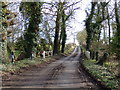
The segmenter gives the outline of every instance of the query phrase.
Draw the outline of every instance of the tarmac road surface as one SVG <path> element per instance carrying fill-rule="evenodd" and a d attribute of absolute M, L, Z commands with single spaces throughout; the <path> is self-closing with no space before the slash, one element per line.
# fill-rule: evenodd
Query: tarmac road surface
<path fill-rule="evenodd" d="M 83 90 L 83 89 L 87 90 L 91 89 L 92 90 L 101 90 L 99 86 L 98 86 L 92 81 L 88 75 L 86 75 L 82 69 L 82 68 L 79 67 L 79 63 L 81 51 L 79 47 L 76 47 L 71 55 L 51 63 L 44 67 L 42 69 L 38 67 L 34 68 L 29 69 L 31 70 L 26 70 L 26 71 L 18 75 L 14 75 L 9 79 L 3 79 L 3 83 L 2 84 L 3 88 L 77 88 Z"/>

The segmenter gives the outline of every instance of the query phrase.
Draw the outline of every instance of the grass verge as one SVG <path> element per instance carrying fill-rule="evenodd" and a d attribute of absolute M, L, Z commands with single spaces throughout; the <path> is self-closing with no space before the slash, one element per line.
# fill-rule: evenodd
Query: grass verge
<path fill-rule="evenodd" d="M 17 60 L 14 64 L 10 63 L 1 64 L 0 66 L 2 67 L 0 70 L 1 72 L 2 70 L 2 76 L 8 74 L 9 73 L 13 73 L 20 70 L 20 69 L 28 67 L 33 65 L 37 65 L 41 64 L 45 62 L 47 62 L 54 58 L 55 57 L 48 57 L 44 59 L 42 58 L 33 58 L 32 60 L 30 59 L 26 59 L 18 61 Z"/>
<path fill-rule="evenodd" d="M 95 62 L 96 64 L 96 60 L 84 60 L 83 65 L 84 63 L 84 65 L 88 70 L 96 79 L 109 88 L 112 88 L 110 89 L 114 90 L 118 89 L 119 83 L 119 81 L 112 72 L 111 72 L 104 66 L 96 65 Z"/>

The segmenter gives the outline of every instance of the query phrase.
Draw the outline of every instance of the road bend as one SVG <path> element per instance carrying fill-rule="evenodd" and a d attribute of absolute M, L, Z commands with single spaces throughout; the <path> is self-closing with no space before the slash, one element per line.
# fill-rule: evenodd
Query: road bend
<path fill-rule="evenodd" d="M 79 63 L 81 51 L 82 50 L 78 47 L 76 47 L 71 55 L 56 61 L 51 63 L 44 67 L 42 69 L 38 67 L 27 70 L 18 75 L 14 75 L 12 76 L 8 79 L 2 80 L 3 82 L 2 84 L 3 88 L 70 88 L 87 89 L 85 90 L 91 89 L 100 90 L 100 87 L 99 87 L 92 81 L 88 75 L 86 75 L 82 69 L 82 67 L 80 70 Z"/>

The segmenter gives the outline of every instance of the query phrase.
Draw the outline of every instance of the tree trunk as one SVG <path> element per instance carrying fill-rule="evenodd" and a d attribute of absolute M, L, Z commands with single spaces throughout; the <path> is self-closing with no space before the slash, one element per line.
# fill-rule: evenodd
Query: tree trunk
<path fill-rule="evenodd" d="M 111 32 L 110 21 L 110 17 L 109 12 L 107 7 L 108 18 L 108 22 L 109 32 L 109 43 L 110 45 L 111 37 Z"/>
<path fill-rule="evenodd" d="M 96 61 L 98 61 L 99 55 L 98 51 L 97 53 L 96 51 Z"/>
<path fill-rule="evenodd" d="M 106 53 L 104 53 L 104 54 L 100 60 L 99 60 L 97 64 L 99 65 L 103 65 L 103 64 L 107 59 L 108 54 Z"/>
<path fill-rule="evenodd" d="M 93 59 L 95 58 L 95 53 L 96 52 L 92 51 L 90 53 L 90 58 Z"/>
<path fill-rule="evenodd" d="M 5 32 L 5 39 L 2 43 L 2 56 L 3 62 L 8 62 L 8 58 L 7 45 L 7 30 L 5 30 L 4 34 Z M 4 29 L 5 29 L 5 28 L 4 27 Z"/>
<path fill-rule="evenodd" d="M 120 19 L 119 21 L 120 18 L 118 12 L 117 2 L 115 2 L 115 15 L 117 27 L 116 38 L 117 36 L 117 49 L 118 47 L 117 52 L 117 56 L 119 60 L 120 58 L 120 53 L 119 55 L 120 49 Z"/>
<path fill-rule="evenodd" d="M 91 24 L 94 13 L 95 7 L 97 3 L 96 2 L 92 2 L 91 12 L 87 19 L 85 24 L 88 37 L 87 35 L 86 45 L 87 43 L 86 48 L 86 50 L 90 50 L 91 43 L 92 35 L 93 30 L 92 29 Z"/>
<path fill-rule="evenodd" d="M 67 34 L 66 36 L 66 31 L 64 31 L 62 43 L 62 47 L 61 52 L 64 53 L 65 46 L 66 40 Z"/>
<path fill-rule="evenodd" d="M 57 12 L 56 25 L 55 32 L 54 45 L 53 51 L 53 55 L 58 54 L 59 54 L 59 37 L 60 23 L 61 16 L 60 13 L 60 4 L 59 4 Z"/>
<path fill-rule="evenodd" d="M 62 47 L 61 52 L 64 53 L 65 46 L 67 34 L 66 36 L 66 25 L 65 21 L 66 23 L 65 16 L 65 12 L 63 10 L 62 17 L 62 32 L 63 30 L 62 37 Z"/>
<path fill-rule="evenodd" d="M 115 44 L 117 44 L 116 48 L 117 48 L 116 52 L 118 61 L 119 63 L 119 70 L 118 68 L 119 72 L 118 70 L 118 76 L 120 76 L 120 18 L 118 12 L 119 11 L 118 8 L 116 0 L 115 2 L 115 16 L 117 27 L 116 38 L 117 36 L 117 43 Z M 119 88 L 120 90 L 120 85 Z M 120 77 L 119 78 L 120 80 Z"/>

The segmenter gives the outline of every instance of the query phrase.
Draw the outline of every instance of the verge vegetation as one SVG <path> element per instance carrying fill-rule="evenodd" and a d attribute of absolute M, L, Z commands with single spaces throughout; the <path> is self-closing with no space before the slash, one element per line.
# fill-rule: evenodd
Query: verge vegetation
<path fill-rule="evenodd" d="M 114 73 L 109 71 L 108 66 L 105 65 L 105 66 L 96 65 L 97 61 L 96 63 L 96 60 L 92 60 L 92 59 L 89 60 L 85 59 L 83 63 L 84 65 L 88 70 L 96 79 L 109 88 L 112 88 L 110 89 L 114 90 L 118 89 L 119 83 L 119 81 Z M 117 62 L 116 64 L 112 64 L 112 66 L 115 66 L 119 64 Z M 107 63 L 106 63 L 107 65 L 109 64 Z"/>
<path fill-rule="evenodd" d="M 7 74 L 11 73 L 11 74 L 16 72 L 20 70 L 28 67 L 29 68 L 31 66 L 36 66 L 40 65 L 44 63 L 47 63 L 51 61 L 54 61 L 56 57 L 48 57 L 44 59 L 42 58 L 33 58 L 32 60 L 30 59 L 26 59 L 15 62 L 15 64 L 9 63 L 1 64 L 2 68 L 1 67 L 2 73 L 3 75 L 7 75 Z"/>

